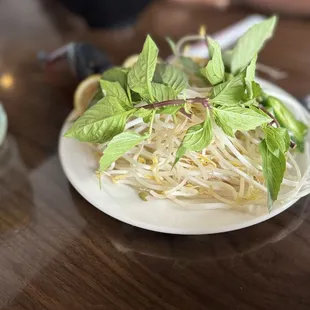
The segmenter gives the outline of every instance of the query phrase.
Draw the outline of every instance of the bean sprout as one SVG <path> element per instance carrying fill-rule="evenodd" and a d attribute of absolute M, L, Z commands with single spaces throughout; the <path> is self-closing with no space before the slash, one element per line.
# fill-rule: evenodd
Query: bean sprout
<path fill-rule="evenodd" d="M 150 138 L 142 144 L 135 147 L 121 158 L 117 160 L 105 174 L 109 176 L 114 183 L 128 184 L 140 192 L 147 192 L 146 199 L 169 199 L 181 207 L 205 210 L 233 208 L 245 212 L 259 212 L 263 205 L 266 209 L 267 192 L 261 166 L 261 159 L 258 147 L 260 133 L 256 131 L 244 132 L 238 132 L 235 138 L 227 137 L 220 128 L 213 124 L 214 132 L 214 138 L 210 145 L 200 152 L 187 152 L 174 167 L 173 165 L 177 149 L 181 142 L 187 129 L 202 121 L 199 117 L 188 119 L 181 113 L 177 113 L 175 123 L 170 115 L 159 115 L 155 117 L 153 128 Z M 278 201 L 296 200 L 310 191 L 309 169 L 304 173 L 300 170 L 293 153 L 287 153 L 288 166 L 279 197 Z M 127 127 L 131 130 L 144 131 L 148 125 L 138 120 L 128 122 Z M 100 149 L 104 152 L 106 145 L 101 145 Z"/>

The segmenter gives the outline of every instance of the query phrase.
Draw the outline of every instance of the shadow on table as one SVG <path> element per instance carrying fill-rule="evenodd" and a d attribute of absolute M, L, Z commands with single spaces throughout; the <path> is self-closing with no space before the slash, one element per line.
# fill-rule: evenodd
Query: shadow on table
<path fill-rule="evenodd" d="M 171 260 L 195 261 L 214 260 L 237 257 L 259 249 L 271 243 L 275 243 L 285 238 L 297 229 L 303 222 L 310 212 L 308 206 L 310 200 L 310 196 L 303 198 L 288 210 L 274 218 L 260 224 L 244 229 L 220 234 L 192 236 L 172 235 L 149 231 L 131 226 L 114 219 L 101 212 L 86 201 L 71 187 L 72 198 L 76 205 L 78 210 L 94 231 L 110 241 L 116 249 L 126 255 L 133 255 L 137 254 Z"/>

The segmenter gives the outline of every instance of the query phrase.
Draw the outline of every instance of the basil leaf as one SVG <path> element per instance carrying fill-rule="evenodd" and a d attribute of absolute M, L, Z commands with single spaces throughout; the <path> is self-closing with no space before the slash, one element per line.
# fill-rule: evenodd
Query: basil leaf
<path fill-rule="evenodd" d="M 222 128 L 225 133 L 231 135 L 231 133 L 237 130 L 246 131 L 252 130 L 261 125 L 270 122 L 271 120 L 267 115 L 263 115 L 251 109 L 235 106 L 225 106 L 218 108 L 213 108 L 214 115 L 216 123 Z"/>
<path fill-rule="evenodd" d="M 179 105 L 177 106 L 168 106 L 161 108 L 157 110 L 157 114 L 168 114 L 173 115 L 177 113 L 180 109 L 184 107 L 184 105 Z"/>
<path fill-rule="evenodd" d="M 265 43 L 272 35 L 278 18 L 274 16 L 260 23 L 255 25 L 248 30 L 238 41 L 236 45 L 233 50 L 231 65 L 231 71 L 234 75 L 239 72 L 245 68 L 250 62 L 253 58 L 258 53 Z"/>
<path fill-rule="evenodd" d="M 91 99 L 88 105 L 88 109 L 89 108 L 93 106 L 99 102 L 103 97 L 102 91 L 100 90 L 98 90 Z"/>
<path fill-rule="evenodd" d="M 141 118 L 143 118 L 151 116 L 153 113 L 153 109 L 151 109 L 139 108 L 139 110 L 138 108 L 134 114 L 134 116 Z"/>
<path fill-rule="evenodd" d="M 267 116 L 267 114 L 263 112 L 263 111 L 256 107 L 255 105 L 257 105 L 257 100 L 255 99 L 251 99 L 249 100 L 241 103 L 244 107 L 248 107 L 261 114 L 265 116 Z"/>
<path fill-rule="evenodd" d="M 211 38 L 209 37 L 207 39 L 208 41 L 209 53 L 211 56 L 211 58 L 208 62 L 207 66 L 206 67 L 201 69 L 200 72 L 203 76 L 205 76 L 212 85 L 215 85 L 221 83 L 224 79 L 225 74 L 224 63 L 223 64 L 221 49 L 218 43 Z"/>
<path fill-rule="evenodd" d="M 112 163 L 125 154 L 135 146 L 140 143 L 144 140 L 150 135 L 146 134 L 144 135 L 140 135 L 135 132 L 127 131 L 128 132 L 123 132 L 115 136 L 109 143 L 102 156 L 100 160 L 100 171 L 105 171 Z"/>
<path fill-rule="evenodd" d="M 152 122 L 151 121 L 151 120 L 153 116 L 155 110 L 153 109 L 149 109 L 139 108 L 134 114 L 134 116 L 139 117 L 144 119 L 142 120 L 146 123 Z"/>
<path fill-rule="evenodd" d="M 119 82 L 122 87 L 127 93 L 130 102 L 136 102 L 141 100 L 141 98 L 139 94 L 132 92 L 131 91 L 129 87 L 127 82 L 129 69 L 121 67 L 115 67 L 104 72 L 102 76 L 102 79 L 112 82 Z"/>
<path fill-rule="evenodd" d="M 269 126 L 264 126 L 263 129 L 265 136 L 266 146 L 267 144 L 268 149 L 273 155 L 278 157 L 280 152 L 284 154 L 288 151 L 290 143 L 290 138 L 287 129 L 283 128 L 276 128 Z"/>
<path fill-rule="evenodd" d="M 188 82 L 187 77 L 184 72 L 180 70 L 172 65 L 162 64 L 157 64 L 154 75 L 153 81 L 157 83 L 163 84 L 173 89 L 177 95 L 182 91 L 188 86 Z"/>
<path fill-rule="evenodd" d="M 102 79 L 112 82 L 119 82 L 123 89 L 127 90 L 127 81 L 128 69 L 127 69 L 120 67 L 116 67 L 109 69 L 102 74 Z"/>
<path fill-rule="evenodd" d="M 131 97 L 132 102 L 137 103 L 141 102 L 143 99 L 140 94 L 137 93 L 133 91 L 130 91 Z"/>
<path fill-rule="evenodd" d="M 190 73 L 195 74 L 199 74 L 200 76 L 199 70 L 200 72 L 200 68 L 199 65 L 190 58 L 189 57 L 181 56 L 179 58 L 181 63 L 186 70 Z"/>
<path fill-rule="evenodd" d="M 231 72 L 230 71 L 232 58 L 233 52 L 233 50 L 229 49 L 231 50 L 224 50 L 222 53 L 222 57 L 224 64 L 225 68 L 227 68 L 227 71 Z"/>
<path fill-rule="evenodd" d="M 181 159 L 182 156 L 186 154 L 187 150 L 184 146 L 181 145 L 178 149 L 176 153 L 176 157 L 172 167 L 173 168 L 177 162 Z"/>
<path fill-rule="evenodd" d="M 220 116 L 219 118 L 215 112 L 214 114 L 215 122 L 217 125 L 217 126 L 221 128 L 226 135 L 233 137 L 235 136 L 235 130 L 229 125 L 223 121 L 222 120 Z"/>
<path fill-rule="evenodd" d="M 211 102 L 218 105 L 232 105 L 239 104 L 239 102 L 243 99 L 245 90 L 244 81 L 244 77 L 245 73 L 243 72 L 242 72 L 232 79 L 230 81 L 222 83 L 213 87 L 210 94 Z"/>
<path fill-rule="evenodd" d="M 250 104 L 249 107 L 250 109 L 260 114 L 265 117 L 268 117 L 269 118 L 268 114 L 267 114 L 259 108 L 253 104 L 257 104 L 257 101 L 254 99 L 250 100 L 247 102 L 252 102 L 251 106 Z"/>
<path fill-rule="evenodd" d="M 225 118 L 223 119 L 219 117 L 218 118 L 215 111 L 214 115 L 215 121 L 218 126 L 223 130 L 223 132 L 229 136 L 234 137 L 235 135 L 235 131 L 232 127 L 231 128 L 229 122 L 227 125 Z M 253 110 L 258 113 L 264 116 L 264 117 L 268 117 L 264 112 L 254 106 L 254 105 L 256 102 L 255 98 L 244 103 L 243 104 L 244 106 L 248 106 L 251 110 Z"/>
<path fill-rule="evenodd" d="M 209 145 L 213 138 L 212 125 L 210 117 L 207 117 L 203 123 L 195 125 L 189 128 L 183 139 L 182 143 L 183 147 L 184 147 L 189 150 L 198 152 L 200 151 Z"/>
<path fill-rule="evenodd" d="M 151 83 L 151 87 L 153 95 L 155 101 L 159 102 L 169 100 L 175 99 L 177 96 L 175 91 L 171 88 L 162 84 L 155 83 Z"/>
<path fill-rule="evenodd" d="M 248 99 L 252 99 L 254 98 L 253 89 L 253 83 L 255 78 L 256 64 L 257 58 L 257 54 L 256 54 L 251 61 L 249 65 L 246 70 L 245 80 L 247 92 L 247 95 Z"/>
<path fill-rule="evenodd" d="M 268 209 L 270 213 L 273 203 L 277 200 L 280 189 L 283 179 L 286 167 L 286 160 L 284 155 L 279 149 L 278 156 L 275 156 L 269 149 L 265 140 L 264 140 L 259 144 L 259 149 L 262 157 L 262 161 L 263 173 L 265 179 L 265 183 L 268 191 Z"/>
<path fill-rule="evenodd" d="M 130 70 L 128 74 L 128 84 L 130 88 L 134 91 L 138 93 L 144 98 L 149 99 L 153 101 L 154 99 L 152 92 L 151 82 L 155 71 L 158 53 L 158 49 L 156 45 L 149 35 L 148 35 L 143 47 L 143 50 L 139 56 L 137 61 Z"/>
<path fill-rule="evenodd" d="M 125 109 L 131 109 L 133 106 L 129 99 L 128 98 L 126 93 L 119 82 L 112 82 L 104 80 L 100 80 L 100 84 L 103 92 L 106 96 L 109 96 L 116 97 L 119 102 L 123 107 Z"/>
<path fill-rule="evenodd" d="M 192 84 L 198 87 L 205 87 L 210 86 L 206 79 L 202 75 L 200 72 L 201 67 L 194 61 L 191 58 L 183 56 L 180 56 L 179 59 L 180 62 L 183 67 L 183 70 L 187 75 L 189 79 L 189 84 Z"/>
<path fill-rule="evenodd" d="M 252 88 L 253 98 L 259 98 L 263 96 L 264 94 L 260 85 L 261 84 L 256 83 L 258 82 L 253 81 L 252 84 Z"/>
<path fill-rule="evenodd" d="M 230 73 L 225 72 L 224 77 L 224 82 L 227 82 L 233 79 L 235 77 Z"/>
<path fill-rule="evenodd" d="M 66 133 L 64 136 L 78 139 L 80 141 L 95 143 L 103 143 L 110 140 L 110 139 L 124 130 L 127 119 L 137 110 L 134 109 L 127 111 L 126 112 L 115 97 L 108 96 L 105 97 L 95 105 L 86 111 L 72 126 Z"/>
<path fill-rule="evenodd" d="M 207 108 L 206 112 L 207 114 L 204 122 L 193 126 L 188 129 L 176 154 L 176 158 L 174 164 L 174 166 L 183 155 L 184 155 L 187 150 L 199 152 L 208 146 L 211 142 L 213 138 L 212 123 L 209 110 Z"/>
<path fill-rule="evenodd" d="M 302 152 L 304 147 L 304 138 L 308 132 L 308 128 L 305 124 L 300 121 L 296 120 L 293 114 L 281 101 L 276 98 L 269 96 L 266 101 L 266 105 L 272 107 L 275 116 L 278 121 L 282 127 L 287 128 L 292 134 L 292 138 L 297 144 L 298 149 Z"/>

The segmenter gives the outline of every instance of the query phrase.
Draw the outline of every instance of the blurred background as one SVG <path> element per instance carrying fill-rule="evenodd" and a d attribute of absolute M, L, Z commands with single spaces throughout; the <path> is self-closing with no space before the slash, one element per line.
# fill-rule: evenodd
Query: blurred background
<path fill-rule="evenodd" d="M 275 13 L 280 15 L 280 21 L 275 36 L 260 55 L 260 62 L 285 72 L 287 78 L 274 81 L 300 99 L 310 91 L 310 73 L 306 68 L 310 68 L 310 45 L 308 41 L 310 29 L 310 0 L 132 0 L 22 0 L 1 0 L 0 5 L 0 99 L 7 111 L 9 122 L 9 129 L 16 139 L 26 164 L 35 167 L 47 153 L 55 151 L 60 127 L 71 109 L 74 90 L 82 77 L 76 73 L 76 63 L 68 62 L 65 48 L 57 50 L 70 42 L 88 42 L 104 53 L 103 65 L 119 64 L 129 55 L 136 53 L 140 50 L 146 34 L 150 33 L 160 47 L 161 57 L 166 58 L 171 52 L 164 38 L 168 36 L 175 40 L 187 34 L 197 33 L 201 25 L 206 25 L 207 33 L 212 34 L 230 26 L 249 15 L 258 13 L 269 15 Z M 31 145 L 34 149 L 29 153 Z"/>
<path fill-rule="evenodd" d="M 207 32 L 211 34 L 250 14 L 256 13 L 269 14 L 276 13 L 282 15 L 284 20 L 299 20 L 292 30 L 288 21 L 285 28 L 278 31 L 287 31 L 287 38 L 281 43 L 283 50 L 274 50 L 275 55 L 284 52 L 288 44 L 295 43 L 298 52 L 298 42 L 304 39 L 302 27 L 310 15 L 310 2 L 306 0 L 161 0 L 67 0 L 2 0 L 0 4 L 0 28 L 1 33 L 0 54 L 0 83 L 3 90 L 12 88 L 18 82 L 16 74 L 28 74 L 28 79 L 35 66 L 39 69 L 36 54 L 41 50 L 52 51 L 71 41 L 89 42 L 107 53 L 111 62 L 118 64 L 127 56 L 140 50 L 143 41 L 146 33 L 150 33 L 161 47 L 162 56 L 167 56 L 169 52 L 168 45 L 163 43 L 165 36 L 175 39 L 187 34 L 196 33 L 202 23 L 207 25 Z M 45 82 L 54 83 L 60 87 L 69 81 L 74 84 L 74 80 L 68 80 L 65 71 L 60 73 L 55 80 L 47 74 Z M 273 65 L 277 66 L 279 61 L 275 56 Z M 5 95 L 2 91 L 0 99 L 5 99 Z M 274 47 L 280 45 L 276 43 L 271 43 Z M 294 41 L 289 41 L 292 34 Z M 281 67 L 286 67 L 282 62 Z"/>
<path fill-rule="evenodd" d="M 168 36 L 175 40 L 187 34 L 198 33 L 200 25 L 206 25 L 207 33 L 212 34 L 226 28 L 252 14 L 262 14 L 269 15 L 275 13 L 280 15 L 280 21 L 275 35 L 261 54 L 259 62 L 277 69 L 286 74 L 287 78 L 273 81 L 300 99 L 307 95 L 310 89 L 310 44 L 308 39 L 310 31 L 310 0 L 130 0 L 4 0 L 0 1 L 0 100 L 3 104 L 8 115 L 9 130 L 16 140 L 22 155 L 27 165 L 34 167 L 48 154 L 52 153 L 56 150 L 59 131 L 64 120 L 72 108 L 74 90 L 82 77 L 90 72 L 77 74 L 76 63 L 68 62 L 66 46 L 69 42 L 80 42 L 89 43 L 105 54 L 101 59 L 103 66 L 121 63 L 126 57 L 139 51 L 147 33 L 150 33 L 160 48 L 161 57 L 166 58 L 171 52 L 164 38 Z M 78 65 L 83 67 L 84 51 Z M 89 58 L 98 57 L 93 53 L 87 53 Z"/>

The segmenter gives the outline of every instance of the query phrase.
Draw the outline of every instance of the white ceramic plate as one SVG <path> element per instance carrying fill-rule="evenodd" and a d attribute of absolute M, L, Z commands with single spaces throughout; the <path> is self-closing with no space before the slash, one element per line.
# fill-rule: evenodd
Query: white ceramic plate
<path fill-rule="evenodd" d="M 94 172 L 97 166 L 96 160 L 88 145 L 69 138 L 64 138 L 63 133 L 70 127 L 67 121 L 61 131 L 59 146 L 59 153 L 64 172 L 77 191 L 87 200 L 101 211 L 119 220 L 129 224 L 149 230 L 174 234 L 210 234 L 230 231 L 243 228 L 260 223 L 282 212 L 296 202 L 295 200 L 283 205 L 279 204 L 275 206 L 272 212 L 258 216 L 231 210 L 185 210 L 168 200 L 161 200 L 149 202 L 145 202 L 140 199 L 135 190 L 125 185 L 115 185 L 107 178 L 103 178 L 101 190 L 98 185 L 98 180 Z M 266 81 L 259 80 L 261 85 L 267 93 L 280 97 L 295 114 L 298 118 L 309 124 L 309 114 L 292 96 L 276 86 Z M 303 161 L 303 154 L 298 162 L 302 166 Z M 301 167 L 303 172 L 306 167 Z"/>

